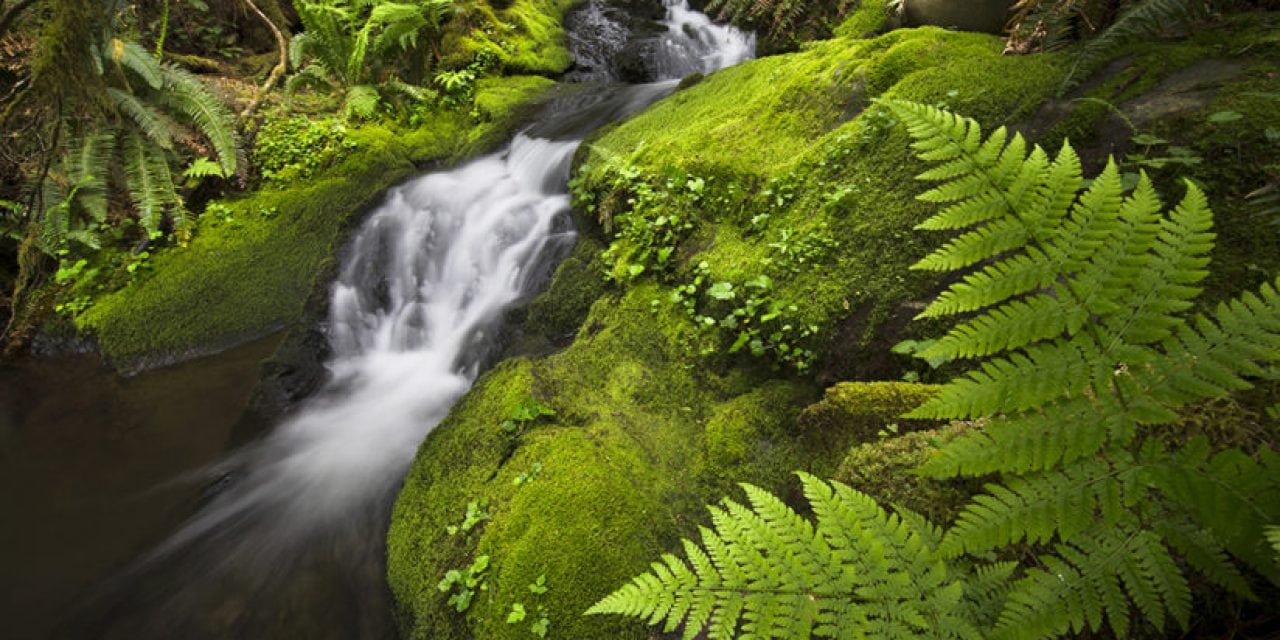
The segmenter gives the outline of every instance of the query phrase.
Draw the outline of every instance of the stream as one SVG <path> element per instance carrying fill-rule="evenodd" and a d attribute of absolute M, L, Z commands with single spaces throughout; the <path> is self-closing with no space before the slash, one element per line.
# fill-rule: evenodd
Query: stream
<path fill-rule="evenodd" d="M 16 628 L 35 637 L 80 638 L 395 638 L 392 600 L 384 581 L 384 535 L 391 503 L 419 444 L 500 352 L 498 337 L 506 312 L 535 296 L 574 241 L 567 189 L 571 158 L 582 139 L 594 129 L 635 112 L 673 91 L 679 78 L 695 72 L 709 72 L 751 58 L 754 38 L 712 22 L 682 0 L 666 0 L 663 27 L 638 42 L 605 4 L 591 0 L 573 13 L 567 25 L 577 66 L 567 77 L 582 87 L 553 102 L 504 148 L 454 169 L 421 176 L 393 188 L 352 235 L 331 291 L 326 331 L 331 351 L 328 382 L 264 437 L 215 459 L 236 405 L 249 391 L 242 379 L 215 394 L 204 411 L 158 418 L 149 429 L 162 429 L 167 418 L 211 420 L 204 450 L 159 465 L 171 477 L 136 495 L 107 492 L 98 514 L 60 523 L 79 536 L 97 519 L 136 517 L 121 504 L 157 504 L 155 494 L 170 494 L 166 517 L 147 516 L 111 554 L 142 552 L 105 567 L 103 557 L 92 559 L 96 580 L 87 586 L 66 578 L 61 606 L 36 613 L 54 594 L 5 602 L 4 616 L 50 616 Z M 619 84 L 618 53 L 638 47 L 653 83 Z M 241 372 L 232 365 L 268 353 L 268 345 L 177 367 Z M 37 518 L 15 498 L 3 513 Z M 45 552 L 76 551 L 75 535 L 63 546 L 43 544 Z M 141 375 L 141 381 L 171 378 L 172 370 Z M 17 433 L 29 428 L 30 416 L 17 412 Z M 193 394 L 188 387 L 171 391 L 181 399 Z M 45 470 L 51 477 L 66 471 L 52 464 Z M 20 592 L 7 575 L 2 587 Z M 190 517 L 176 518 L 171 513 L 185 508 Z M 168 455 L 160 446 L 146 455 Z M 44 499 L 62 499 L 52 490 Z"/>

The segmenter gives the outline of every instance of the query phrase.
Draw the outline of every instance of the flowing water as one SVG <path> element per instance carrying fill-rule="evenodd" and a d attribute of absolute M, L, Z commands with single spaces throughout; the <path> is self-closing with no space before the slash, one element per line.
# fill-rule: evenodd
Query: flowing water
<path fill-rule="evenodd" d="M 582 137 L 601 124 L 629 114 L 671 91 L 679 76 L 710 71 L 750 58 L 754 40 L 691 10 L 685 0 L 665 0 L 666 14 L 653 63 L 664 82 L 632 87 L 603 83 L 550 105 L 536 123 L 504 148 L 453 170 L 429 174 L 395 187 L 353 236 L 332 289 L 327 331 L 332 353 L 328 385 L 264 438 L 187 480 L 222 479 L 205 505 L 170 537 L 109 581 L 61 628 L 64 638 L 374 638 L 394 636 L 390 598 L 383 581 L 383 533 L 392 498 L 420 443 L 493 358 L 504 312 L 533 295 L 573 240 L 566 187 L 571 158 Z M 573 38 L 581 69 L 607 69 L 605 58 L 627 31 L 608 19 L 594 0 L 580 12 Z M 609 80 L 605 72 L 583 78 Z"/>

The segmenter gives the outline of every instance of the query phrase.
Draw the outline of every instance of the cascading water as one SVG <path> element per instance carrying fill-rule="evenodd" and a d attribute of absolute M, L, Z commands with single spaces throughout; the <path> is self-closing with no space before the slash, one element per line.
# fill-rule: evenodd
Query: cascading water
<path fill-rule="evenodd" d="M 63 635 L 122 638 L 385 637 L 393 634 L 389 619 L 390 604 L 382 578 L 382 535 L 389 503 L 420 442 L 470 386 L 489 356 L 505 310 L 533 294 L 574 234 L 569 228 L 567 182 L 570 160 L 582 136 L 600 124 L 633 112 L 672 90 L 675 80 L 690 72 L 708 72 L 750 58 L 754 39 L 691 10 L 685 0 L 666 0 L 666 28 L 655 63 L 667 81 L 640 87 L 607 86 L 551 106 L 537 124 L 501 150 L 453 170 L 430 174 L 393 188 L 354 236 L 332 292 L 327 331 L 332 350 L 331 382 L 263 440 L 231 456 L 215 472 L 228 479 L 210 502 L 171 537 L 117 578 L 89 615 Z"/>

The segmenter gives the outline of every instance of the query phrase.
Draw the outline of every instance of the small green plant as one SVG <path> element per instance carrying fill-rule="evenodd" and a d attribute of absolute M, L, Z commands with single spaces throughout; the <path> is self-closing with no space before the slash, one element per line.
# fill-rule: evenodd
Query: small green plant
<path fill-rule="evenodd" d="M 534 462 L 528 471 L 521 473 L 513 479 L 512 484 L 519 487 L 534 481 L 539 475 L 543 468 L 542 462 Z"/>
<path fill-rule="evenodd" d="M 313 118 L 299 115 L 290 117 L 268 118 L 258 133 L 254 147 L 254 156 L 257 167 L 264 180 L 271 182 L 287 182 L 294 179 L 310 177 L 323 168 L 328 167 L 358 146 L 348 135 L 346 127 L 338 118 Z"/>
<path fill-rule="evenodd" d="M 475 596 L 478 591 L 486 591 L 488 587 L 484 576 L 489 565 L 490 559 L 488 555 L 481 555 L 476 557 L 470 565 L 461 569 L 449 570 L 444 577 L 437 585 L 438 590 L 444 593 L 452 593 L 446 602 L 459 613 L 464 612 L 469 608 Z"/>
<path fill-rule="evenodd" d="M 527 398 L 512 409 L 508 418 L 501 423 L 500 428 L 506 433 L 514 438 L 522 434 L 527 427 L 544 417 L 552 417 L 557 415 L 555 410 L 533 398 Z"/>
<path fill-rule="evenodd" d="M 459 524 L 455 525 L 449 525 L 446 529 L 451 536 L 460 533 L 465 533 L 469 532 L 481 523 L 491 518 L 491 514 L 488 510 L 488 499 L 471 500 L 467 506 L 463 521 Z"/>
<path fill-rule="evenodd" d="M 529 628 L 531 634 L 540 638 L 545 638 L 549 630 L 550 624 L 549 613 L 546 605 L 538 605 L 535 611 L 536 618 Z M 506 619 L 506 624 L 517 624 L 526 620 L 529 616 L 529 612 L 523 603 L 517 602 L 512 604 Z M 536 597 L 543 595 L 549 590 L 546 584 L 546 576 L 543 574 L 538 577 L 536 581 L 528 585 L 529 593 Z"/>

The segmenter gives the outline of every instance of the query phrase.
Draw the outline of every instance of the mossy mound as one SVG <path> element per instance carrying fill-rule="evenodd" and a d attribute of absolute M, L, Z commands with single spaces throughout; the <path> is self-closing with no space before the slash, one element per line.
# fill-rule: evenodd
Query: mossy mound
<path fill-rule="evenodd" d="M 190 246 L 162 251 L 126 287 L 98 298 L 93 306 L 76 318 L 77 328 L 96 337 L 104 355 L 123 368 L 217 349 L 262 334 L 298 320 L 309 296 L 320 285 L 338 251 L 344 230 L 355 215 L 376 204 L 384 189 L 418 172 L 424 164 L 448 164 L 496 145 L 520 122 L 523 106 L 534 102 L 554 85 L 544 78 L 514 77 L 480 81 L 477 92 L 477 117 L 457 111 L 439 111 L 418 128 L 407 131 L 374 123 L 350 130 L 357 148 L 335 166 L 309 179 L 296 181 L 281 189 L 268 189 L 222 203 L 230 213 L 221 219 L 203 219 Z"/>
<path fill-rule="evenodd" d="M 872 99 L 884 96 L 945 103 L 990 125 L 1028 117 L 1059 84 L 1065 67 L 1058 56 L 1003 57 L 1000 38 L 927 28 L 895 31 L 871 40 L 849 38 L 817 43 L 800 53 L 763 59 L 718 72 L 592 140 L 579 174 L 578 199 L 607 225 L 620 229 L 605 266 L 619 280 L 654 278 L 673 288 L 672 300 L 689 308 L 695 320 L 710 328 L 721 327 L 718 352 L 731 351 L 745 333 L 749 350 L 803 370 L 816 363 L 827 380 L 897 376 L 883 356 L 901 328 L 890 321 L 904 304 L 925 298 L 936 281 L 908 269 L 933 240 L 911 230 L 930 210 L 913 198 L 922 188 L 913 178 L 920 166 L 911 156 L 905 135 Z M 728 316 L 752 304 L 757 301 L 753 327 Z M 682 216 L 675 232 L 668 218 L 673 210 Z"/>
<path fill-rule="evenodd" d="M 572 59 L 563 25 L 564 15 L 580 0 L 508 0 L 473 3 L 466 7 L 459 23 L 463 28 L 446 35 L 441 47 L 447 52 L 444 61 L 445 66 L 464 67 L 473 61 L 487 57 L 497 61 L 506 73 L 517 74 L 560 75 L 572 65 Z"/>
<path fill-rule="evenodd" d="M 948 523 L 980 488 L 980 483 L 970 479 L 941 480 L 921 477 L 912 472 L 930 459 L 939 445 L 952 440 L 972 426 L 966 423 L 957 423 L 933 429 L 911 432 L 866 442 L 850 449 L 831 477 L 875 498 L 880 504 L 906 508 L 925 516 L 935 523 Z"/>
<path fill-rule="evenodd" d="M 937 394 L 938 386 L 899 382 L 846 382 L 836 384 L 826 389 L 823 400 L 806 408 L 799 418 L 799 426 L 807 432 L 838 429 L 851 432 L 861 441 L 874 440 L 886 432 L 917 431 L 936 425 L 936 421 L 907 419 L 899 417 L 923 404 Z"/>
<path fill-rule="evenodd" d="M 554 638 L 647 638 L 644 627 L 619 620 L 585 620 L 580 613 L 647 563 L 649 557 L 694 532 L 691 516 L 718 493 L 720 477 L 737 477 L 770 485 L 790 470 L 826 457 L 818 471 L 834 470 L 835 457 L 797 444 L 773 450 L 777 469 L 755 467 L 757 451 L 770 449 L 771 430 L 791 423 L 816 392 L 803 383 L 717 375 L 697 366 L 687 347 L 697 336 L 678 314 L 650 312 L 653 288 L 640 287 L 624 295 L 608 295 L 597 302 L 574 343 L 563 351 L 541 360 L 511 359 L 486 375 L 424 443 L 395 506 L 388 544 L 389 580 L 400 605 L 407 638 L 527 638 L 533 618 L 519 625 L 504 622 L 513 604 L 520 603 L 529 611 L 546 606 Z M 436 585 L 450 569 L 466 568 L 479 554 L 491 557 L 486 583 L 465 613 L 457 613 Z M 557 415 L 529 423 L 517 437 L 500 427 L 530 397 L 552 407 Z M 472 500 L 486 500 L 491 516 L 468 535 L 450 535 L 446 528 L 461 521 Z M 543 574 L 550 591 L 538 596 L 527 589 Z M 520 474 L 534 475 L 517 486 Z"/>
<path fill-rule="evenodd" d="M 760 361 L 728 354 L 719 334 L 700 328 L 671 297 L 674 282 L 705 259 L 718 277 L 744 277 L 769 270 L 771 244 L 785 227 L 799 234 L 824 221 L 835 230 L 859 225 L 866 242 L 844 244 L 832 259 L 796 262 L 777 274 L 778 289 L 809 307 L 811 294 L 832 296 L 834 303 L 814 313 L 825 326 L 850 313 L 848 279 L 862 276 L 896 284 L 915 252 L 902 243 L 924 211 L 910 200 L 915 188 L 902 141 L 882 123 L 869 124 L 860 116 L 870 97 L 889 91 L 937 100 L 992 65 L 1013 65 L 1002 77 L 1017 78 L 999 97 L 969 96 L 993 120 L 1028 111 L 1055 80 L 1055 59 L 1001 59 L 998 39 L 926 29 L 892 34 L 876 41 L 847 40 L 717 73 L 595 140 L 593 154 L 628 157 L 655 186 L 684 194 L 669 202 L 698 205 L 698 230 L 679 246 L 679 268 L 610 286 L 582 322 L 581 305 L 594 294 L 610 258 L 592 238 L 558 270 L 550 292 L 528 310 L 532 331 L 557 333 L 580 323 L 570 346 L 548 358 L 510 360 L 485 376 L 423 444 L 396 505 L 388 542 L 389 576 L 408 638 L 525 638 L 534 617 L 506 625 L 513 604 L 547 608 L 552 638 L 649 638 L 644 626 L 615 619 L 583 619 L 580 613 L 703 523 L 702 505 L 731 491 L 734 482 L 750 482 L 776 491 L 791 488 L 790 473 L 798 468 L 829 477 L 849 447 L 864 439 L 870 420 L 831 420 L 807 429 L 797 423 L 800 413 L 817 399 L 816 385 Z M 921 393 L 911 384 L 847 389 L 839 396 L 875 420 L 898 413 Z M 480 556 L 488 557 L 484 588 L 461 614 L 437 586 L 448 571 L 469 567 Z M 557 415 L 532 423 L 514 440 L 499 427 L 528 398 L 552 407 Z M 882 205 L 869 193 L 824 208 L 828 191 L 851 180 L 874 184 Z M 469 503 L 485 499 L 489 517 L 466 535 L 447 532 L 463 520 Z M 784 205 L 755 192 L 776 178 L 793 181 Z M 746 233 L 751 217 L 765 211 L 781 224 L 758 234 Z M 597 199 L 625 201 L 629 193 L 599 189 L 588 174 L 584 185 Z M 902 289 L 863 283 L 865 299 L 891 298 Z M 813 287 L 834 264 L 857 272 L 855 276 L 826 273 L 838 283 Z M 537 596 L 527 588 L 545 574 L 549 592 Z M 939 64 L 959 69 L 953 77 L 937 70 Z M 517 485 L 537 464 L 537 478 Z M 871 130 L 864 143 L 853 138 Z"/>

